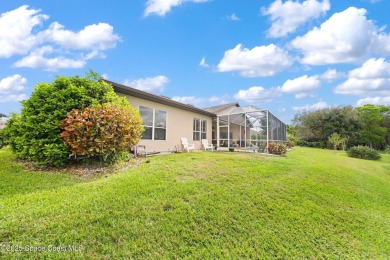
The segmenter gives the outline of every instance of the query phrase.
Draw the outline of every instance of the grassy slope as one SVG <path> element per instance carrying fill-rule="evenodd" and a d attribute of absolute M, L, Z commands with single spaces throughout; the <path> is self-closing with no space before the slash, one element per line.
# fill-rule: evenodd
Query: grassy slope
<path fill-rule="evenodd" d="M 151 162 L 119 174 L 89 182 L 85 182 L 63 175 L 26 173 L 10 161 L 9 151 L 0 151 L 0 188 L 0 242 L 36 246 L 61 245 L 83 245 L 83 252 L 47 253 L 54 257 L 143 257 L 190 258 L 231 257 L 268 257 L 385 258 L 390 255 L 390 156 L 385 154 L 381 162 L 366 161 L 346 157 L 345 153 L 306 148 L 297 148 L 285 158 L 260 156 L 256 154 L 218 153 L 203 152 L 198 153 L 166 155 L 150 158 Z M 38 253 L 0 253 L 7 257 L 38 257 Z"/>

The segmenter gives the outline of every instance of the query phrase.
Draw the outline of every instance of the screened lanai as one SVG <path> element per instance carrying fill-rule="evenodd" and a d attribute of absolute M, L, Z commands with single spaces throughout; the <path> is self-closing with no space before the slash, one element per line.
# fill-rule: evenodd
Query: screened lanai
<path fill-rule="evenodd" d="M 280 120 L 267 110 L 261 109 L 254 106 L 248 106 L 244 107 L 235 107 L 225 114 L 218 115 L 213 121 L 213 144 L 220 150 L 232 148 L 250 151 L 255 151 L 267 153 L 267 149 L 269 142 L 282 142 L 286 141 L 286 125 Z"/>

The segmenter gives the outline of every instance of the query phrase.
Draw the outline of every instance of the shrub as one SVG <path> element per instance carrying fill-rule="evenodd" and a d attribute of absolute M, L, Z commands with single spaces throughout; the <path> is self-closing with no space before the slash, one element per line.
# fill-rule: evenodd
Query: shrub
<path fill-rule="evenodd" d="M 0 130 L 0 149 L 7 145 L 6 138 L 3 132 L 3 130 Z"/>
<path fill-rule="evenodd" d="M 286 143 L 287 148 L 291 149 L 292 148 L 295 146 L 295 142 L 291 140 L 288 140 Z"/>
<path fill-rule="evenodd" d="M 365 146 L 356 146 L 358 147 L 353 147 L 348 150 L 347 153 L 349 157 L 359 158 L 369 160 L 379 160 L 381 157 L 378 151 L 375 150 Z"/>
<path fill-rule="evenodd" d="M 138 112 L 133 108 L 129 106 L 122 106 L 111 104 L 105 104 L 89 107 L 81 110 L 73 109 L 61 123 L 61 129 L 65 130 L 60 134 L 64 139 L 66 144 L 71 147 L 71 153 L 74 155 L 85 155 L 88 157 L 100 157 L 104 162 L 112 160 L 118 157 L 117 155 L 122 152 L 129 151 L 140 140 L 143 129 L 141 125 L 141 118 Z"/>
<path fill-rule="evenodd" d="M 384 150 L 385 153 L 389 154 L 390 152 L 390 145 L 387 145 Z"/>
<path fill-rule="evenodd" d="M 287 152 L 287 146 L 285 144 L 281 143 L 269 143 L 268 148 L 268 152 L 272 154 L 279 155 L 285 155 Z"/>
<path fill-rule="evenodd" d="M 324 148 L 327 146 L 322 142 L 311 142 L 303 140 L 298 140 L 296 143 L 296 145 L 301 146 L 315 148 Z"/>
<path fill-rule="evenodd" d="M 51 83 L 39 83 L 35 88 L 29 99 L 22 102 L 22 109 L 20 115 L 15 114 L 9 119 L 5 128 L 7 141 L 16 155 L 20 158 L 39 162 L 41 164 L 59 166 L 66 164 L 69 152 L 69 147 L 67 147 L 60 135 L 60 121 L 64 119 L 71 110 L 76 108 L 81 109 L 89 106 L 113 102 L 120 104 L 128 103 L 125 99 L 117 96 L 112 87 L 107 83 L 101 80 L 96 73 L 90 72 L 89 77 L 69 77 L 59 76 Z"/>

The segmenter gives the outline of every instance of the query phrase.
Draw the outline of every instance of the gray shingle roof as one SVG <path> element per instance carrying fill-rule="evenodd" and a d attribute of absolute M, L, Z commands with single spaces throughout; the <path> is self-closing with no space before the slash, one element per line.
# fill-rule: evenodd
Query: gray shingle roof
<path fill-rule="evenodd" d="M 240 107 L 239 103 L 235 102 L 233 103 L 229 103 L 221 105 L 211 107 L 207 108 L 204 108 L 202 109 L 212 113 L 217 114 L 222 111 L 227 110 L 225 109 L 236 107 Z"/>

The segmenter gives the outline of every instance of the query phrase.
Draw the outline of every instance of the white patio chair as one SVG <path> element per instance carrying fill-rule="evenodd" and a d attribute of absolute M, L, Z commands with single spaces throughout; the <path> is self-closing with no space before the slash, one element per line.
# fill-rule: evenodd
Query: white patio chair
<path fill-rule="evenodd" d="M 188 152 L 192 150 L 193 152 L 195 148 L 194 144 L 189 144 L 187 138 L 181 138 L 181 142 L 183 146 L 183 150 L 186 150 Z"/>
<path fill-rule="evenodd" d="M 208 140 L 206 139 L 202 139 L 201 141 L 205 151 L 208 150 L 209 150 L 213 151 L 214 149 L 213 145 L 208 143 Z"/>

